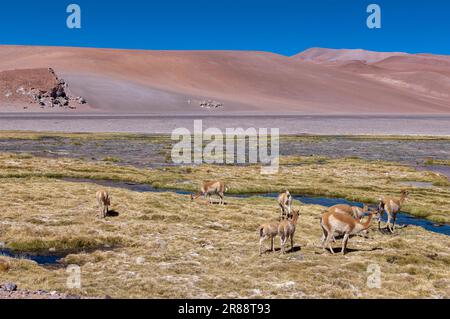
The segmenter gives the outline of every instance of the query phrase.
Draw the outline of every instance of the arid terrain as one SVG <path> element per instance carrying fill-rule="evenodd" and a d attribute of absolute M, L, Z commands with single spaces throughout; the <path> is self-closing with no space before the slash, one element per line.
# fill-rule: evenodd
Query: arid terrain
<path fill-rule="evenodd" d="M 15 132 L 1 132 L 0 137 L 0 273 L 1 283 L 14 282 L 21 290 L 15 293 L 1 292 L 0 297 L 32 297 L 67 298 L 71 296 L 127 298 L 449 298 L 450 240 L 447 231 L 450 220 L 450 182 L 447 176 L 425 169 L 437 166 L 449 167 L 445 138 L 417 137 L 282 137 L 283 152 L 279 175 L 262 176 L 258 165 L 236 166 L 227 165 L 175 166 L 170 164 L 168 137 L 125 134 L 74 134 Z M 333 255 L 322 250 L 319 217 L 329 203 L 344 200 L 373 204 L 383 195 L 399 196 L 401 188 L 412 193 L 401 211 L 408 214 L 394 234 L 379 232 L 375 223 L 370 231 L 370 238 L 354 237 L 350 239 L 348 255 Z M 282 192 L 288 187 L 295 196 L 294 207 L 301 211 L 294 250 L 283 256 L 278 252 L 258 255 L 258 226 L 279 216 L 277 199 L 266 194 Z M 221 179 L 230 187 L 225 206 L 207 205 L 203 199 L 191 203 L 189 196 L 205 179 Z M 107 219 L 99 219 L 95 193 L 100 188 L 106 188 L 112 196 L 112 207 Z M 68 289 L 66 268 L 69 264 L 81 266 L 81 289 Z M 368 285 L 368 279 L 374 266 L 381 270 L 381 289 Z M 365 149 L 366 142 L 385 150 L 386 159 L 373 158 Z M 340 145 L 349 152 L 330 156 L 326 152 Z M 108 148 L 126 148 L 126 156 L 108 152 Z M 430 222 L 431 231 L 415 226 L 416 221 Z M 432 157 L 424 159 L 414 151 L 419 148 Z M 390 152 L 402 143 L 402 156 Z M 139 166 L 139 154 L 147 161 Z M 309 153 L 300 155 L 297 148 Z M 333 247 L 340 247 L 340 239 Z"/>
<path fill-rule="evenodd" d="M 0 46 L 0 71 L 51 68 L 66 81 L 74 95 L 84 97 L 89 103 L 88 112 L 165 114 L 169 115 L 192 114 L 233 114 L 247 112 L 254 114 L 415 114 L 450 114 L 450 57 L 423 54 L 415 55 L 395 53 L 377 53 L 360 50 L 342 50 L 312 49 L 292 57 L 265 52 L 227 51 L 135 51 L 79 48 L 9 46 Z M 0 92 L 0 111 L 11 111 L 11 105 L 4 97 L 9 92 Z M 28 111 L 42 111 L 37 107 Z"/>
<path fill-rule="evenodd" d="M 3 113 L 0 117 L 0 128 L 11 131 L 62 132 L 69 133 L 73 132 L 118 133 L 161 134 L 171 134 L 175 129 L 185 128 L 193 132 L 195 120 L 202 120 L 203 129 L 216 128 L 224 131 L 228 128 L 269 128 L 278 128 L 281 135 L 300 135 L 304 134 L 313 135 L 380 135 L 388 136 L 392 135 L 415 136 L 450 136 L 450 115 L 419 115 L 415 116 L 405 115 L 396 116 L 386 115 L 375 116 L 341 115 L 307 115 L 272 116 L 268 115 L 217 115 L 164 116 L 140 114 L 79 114 L 72 110 L 68 114 L 10 113 Z"/>
<path fill-rule="evenodd" d="M 197 298 L 450 298 L 450 56 L 314 48 L 290 57 L 266 52 L 232 51 L 142 51 L 53 47 L 0 46 L 0 298 Z M 274 175 L 260 175 L 260 165 L 179 165 L 172 163 L 170 134 L 177 128 L 193 129 L 193 121 L 203 119 L 203 128 L 280 128 L 280 171 Z M 399 214 L 398 227 L 392 235 L 372 224 L 368 238 L 351 237 L 347 256 L 333 255 L 322 249 L 319 219 L 323 211 L 336 204 L 376 206 L 384 195 L 398 198 L 403 189 L 410 193 Z M 277 239 L 277 252 L 259 255 L 259 225 L 279 218 L 278 194 L 288 188 L 293 195 L 295 209 L 301 210 L 293 250 L 281 256 Z M 202 197 L 193 203 L 190 198 L 204 180 L 223 180 L 228 187 L 225 206 L 207 205 Z M 95 194 L 101 187 L 111 194 L 111 206 L 106 218 L 101 220 Z M 68 265 L 80 267 L 81 287 L 68 287 Z M 368 283 L 373 267 L 380 270 L 381 286 L 373 287 Z"/>

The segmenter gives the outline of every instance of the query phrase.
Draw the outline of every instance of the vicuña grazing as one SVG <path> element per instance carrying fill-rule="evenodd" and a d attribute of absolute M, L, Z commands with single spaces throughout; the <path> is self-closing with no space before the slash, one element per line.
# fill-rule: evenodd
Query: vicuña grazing
<path fill-rule="evenodd" d="M 280 236 L 281 248 L 281 253 L 285 255 L 285 247 L 286 243 L 290 238 L 291 242 L 291 249 L 293 252 L 294 248 L 294 239 L 296 228 L 297 223 L 299 218 L 300 211 L 298 210 L 293 212 L 292 217 L 291 219 L 282 220 L 279 225 L 278 230 L 278 235 Z"/>
<path fill-rule="evenodd" d="M 385 212 L 388 214 L 387 227 L 392 234 L 395 230 L 395 227 L 397 216 L 409 195 L 409 191 L 403 190 L 402 189 L 400 198 L 398 199 L 390 197 L 384 197 L 379 200 L 379 211 L 381 212 L 381 216 L 383 216 Z M 378 223 L 379 230 L 381 230 L 381 217 Z M 391 227 L 391 219 L 393 216 L 393 224 Z"/>
<path fill-rule="evenodd" d="M 111 205 L 110 198 L 110 197 L 107 191 L 101 190 L 96 193 L 96 197 L 99 207 L 100 211 L 100 215 L 102 218 L 106 218 L 109 211 L 109 206 Z"/>
<path fill-rule="evenodd" d="M 224 195 L 228 190 L 228 188 L 226 187 L 224 182 L 218 181 L 208 181 L 204 182 L 201 188 L 200 192 L 194 195 L 191 195 L 191 200 L 193 201 L 201 196 L 203 196 L 208 199 L 207 203 L 212 205 L 211 196 L 215 195 L 219 196 L 220 200 L 219 205 L 224 205 L 225 204 L 224 199 Z"/>
<path fill-rule="evenodd" d="M 369 206 L 365 204 L 363 208 L 355 206 L 352 206 L 344 204 L 339 204 L 341 205 L 336 205 L 329 208 L 328 211 L 331 212 L 343 213 L 348 215 L 360 221 L 361 221 L 365 214 L 369 212 Z"/>
<path fill-rule="evenodd" d="M 287 189 L 286 192 L 282 193 L 278 196 L 278 201 L 281 211 L 281 219 L 283 219 L 286 215 L 288 219 L 291 215 L 292 199 L 292 197 L 289 191 Z"/>
<path fill-rule="evenodd" d="M 260 243 L 260 247 L 259 249 L 260 253 L 260 257 L 263 253 L 264 246 L 264 242 L 267 238 L 271 240 L 271 246 L 270 250 L 275 253 L 274 241 L 275 237 L 279 234 L 278 233 L 280 222 L 276 221 L 278 222 L 271 222 L 264 224 L 259 227 Z"/>
<path fill-rule="evenodd" d="M 363 223 L 346 214 L 339 213 L 335 212 L 331 212 L 327 211 L 322 215 L 320 223 L 323 231 L 322 242 L 322 246 L 325 251 L 327 246 L 329 247 L 332 254 L 334 254 L 334 251 L 331 242 L 333 239 L 335 232 L 344 235 L 342 249 L 341 253 L 345 255 L 345 254 L 349 237 L 352 235 L 363 234 L 367 239 L 368 235 L 368 230 L 374 217 L 379 217 L 379 212 L 376 210 L 371 210 L 367 221 Z"/>
<path fill-rule="evenodd" d="M 356 206 L 352 206 L 345 204 L 339 204 L 334 206 L 333 206 L 328 209 L 324 212 L 332 212 L 346 214 L 358 220 L 359 221 L 361 221 L 365 214 L 369 212 L 369 207 L 366 205 L 362 208 Z M 333 242 L 336 242 L 335 235 L 334 233 L 333 236 Z"/>

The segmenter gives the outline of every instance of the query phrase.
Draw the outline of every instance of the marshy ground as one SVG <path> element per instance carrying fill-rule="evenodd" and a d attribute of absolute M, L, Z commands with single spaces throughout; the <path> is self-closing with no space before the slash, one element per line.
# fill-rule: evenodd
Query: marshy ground
<path fill-rule="evenodd" d="M 429 232 L 419 227 L 399 228 L 394 235 L 380 233 L 373 226 L 369 239 L 354 236 L 349 243 L 349 252 L 346 256 L 325 254 L 320 247 L 321 232 L 318 218 L 325 207 L 294 202 L 301 211 L 294 252 L 282 256 L 278 253 L 259 256 L 257 227 L 262 223 L 277 218 L 279 213 L 275 199 L 258 197 L 244 198 L 228 197 L 226 206 L 208 205 L 202 200 L 192 203 L 186 194 L 170 192 L 138 192 L 121 188 L 107 187 L 112 196 L 112 215 L 105 220 L 97 218 L 95 194 L 99 186 L 88 181 L 95 179 L 149 184 L 160 189 L 197 190 L 201 181 L 207 179 L 222 179 L 229 185 L 233 194 L 279 192 L 288 188 L 292 193 L 344 198 L 361 202 L 375 203 L 381 195 L 398 195 L 402 188 L 409 189 L 412 194 L 403 211 L 441 223 L 450 223 L 450 182 L 443 174 L 418 170 L 405 161 L 386 158 L 382 160 L 349 155 L 332 157 L 313 150 L 306 156 L 287 154 L 282 157 L 279 175 L 260 176 L 260 166 L 213 166 L 207 165 L 188 167 L 155 165 L 160 160 L 166 164 L 168 146 L 164 137 L 113 135 L 40 135 L 10 132 L 1 134 L 0 175 L 0 245 L 9 251 L 41 254 L 62 253 L 60 266 L 47 267 L 26 259 L 0 257 L 0 280 L 13 282 L 23 289 L 52 291 L 89 296 L 100 296 L 148 298 L 367 298 L 450 298 L 450 240 L 448 236 Z M 79 149 L 98 149 L 90 145 L 100 144 L 101 154 L 72 156 L 73 151 L 49 156 L 44 154 L 45 149 L 52 149 L 47 142 L 42 144 L 41 152 L 20 148 L 13 149 L 5 143 L 21 142 L 34 147 L 43 139 L 57 140 L 64 149 L 71 143 Z M 128 157 L 128 152 L 115 155 L 114 143 L 130 144 L 148 154 L 159 154 L 160 159 L 145 165 L 133 165 L 139 156 Z M 82 289 L 68 289 L 65 265 L 80 265 Z M 381 270 L 381 288 L 370 288 L 367 284 L 371 264 Z M 446 166 L 445 155 L 437 149 L 432 159 L 438 163 L 420 163 Z M 285 141 L 314 143 L 314 137 L 289 137 Z M 441 143 L 442 139 L 417 138 L 418 143 Z M 80 178 L 86 181 L 68 180 L 66 178 Z M 340 240 L 334 247 L 340 247 Z"/>

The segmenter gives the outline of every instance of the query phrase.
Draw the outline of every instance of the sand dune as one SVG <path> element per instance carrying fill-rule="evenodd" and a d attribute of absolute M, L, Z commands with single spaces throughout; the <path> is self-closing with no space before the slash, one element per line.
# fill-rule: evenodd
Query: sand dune
<path fill-rule="evenodd" d="M 423 99 L 448 101 L 450 98 L 450 57 L 426 54 L 417 54 L 373 52 L 362 50 L 335 50 L 315 48 L 306 51 L 292 58 L 303 61 L 313 63 L 337 69 L 344 72 L 349 72 L 383 83 L 399 90 L 399 92 L 407 92 L 419 96 Z"/>
<path fill-rule="evenodd" d="M 331 52 L 343 61 L 337 65 L 329 65 L 330 60 L 337 60 L 327 51 L 326 63 L 312 61 L 317 55 L 323 59 L 323 54 L 308 52 L 306 60 L 300 56 L 290 57 L 264 52 L 216 51 L 141 51 L 48 47 L 0 46 L 0 71 L 6 70 L 51 67 L 69 83 L 71 92 L 87 99 L 92 111 L 99 112 L 175 114 L 203 113 L 208 114 L 255 113 L 259 114 L 282 113 L 409 113 L 450 113 L 449 79 L 446 67 L 450 62 L 446 57 L 418 55 L 410 62 L 410 55 L 399 53 L 371 53 L 366 51 L 346 52 Z M 213 111 L 202 109 L 199 103 L 209 99 L 223 103 L 223 107 Z M 0 103 L 0 110 L 6 110 L 4 103 Z"/>
<path fill-rule="evenodd" d="M 450 57 L 444 58 L 446 57 L 423 55 L 408 55 L 410 56 L 398 57 L 391 57 L 379 62 L 373 65 L 378 67 L 390 70 L 397 71 L 402 71 L 406 72 L 411 71 L 422 71 L 438 73 L 442 74 L 446 76 L 450 76 Z"/>
<path fill-rule="evenodd" d="M 375 63 L 386 59 L 390 57 L 397 56 L 406 56 L 408 53 L 396 52 L 376 52 L 359 49 L 352 50 L 342 49 L 311 48 L 294 56 L 293 58 L 298 60 L 305 61 L 320 63 L 346 62 L 351 61 L 360 61 L 366 63 Z"/>

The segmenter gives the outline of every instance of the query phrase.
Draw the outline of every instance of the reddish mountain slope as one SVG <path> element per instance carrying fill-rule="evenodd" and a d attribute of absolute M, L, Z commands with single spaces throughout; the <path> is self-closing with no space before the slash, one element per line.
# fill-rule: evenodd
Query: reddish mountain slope
<path fill-rule="evenodd" d="M 447 89 L 446 75 L 426 68 L 410 72 L 430 72 L 426 76 L 421 73 L 419 82 L 411 84 L 423 85 L 419 89 L 405 86 L 402 81 L 410 82 L 405 69 L 397 69 L 398 63 L 388 66 L 384 65 L 390 58 L 378 61 L 386 55 L 345 54 L 345 63 L 333 66 L 309 62 L 297 57 L 292 58 L 265 52 L 216 51 L 137 51 L 71 48 L 0 46 L 0 71 L 29 68 L 46 68 L 51 67 L 69 83 L 72 93 L 86 98 L 93 111 L 131 113 L 188 114 L 212 111 L 200 108 L 200 102 L 210 99 L 222 103 L 223 107 L 214 111 L 218 114 L 245 112 L 265 114 L 272 113 L 450 113 L 450 98 L 442 93 Z M 377 63 L 354 62 L 354 57 Z M 0 110 L 5 104 L 0 102 Z"/>
<path fill-rule="evenodd" d="M 407 55 L 406 53 L 394 52 L 376 52 L 359 49 L 352 50 L 344 49 L 311 48 L 291 58 L 302 61 L 306 61 L 318 63 L 335 63 L 353 61 L 360 61 L 366 63 L 373 63 L 378 62 L 390 57 L 397 56 L 403 56 Z"/>

